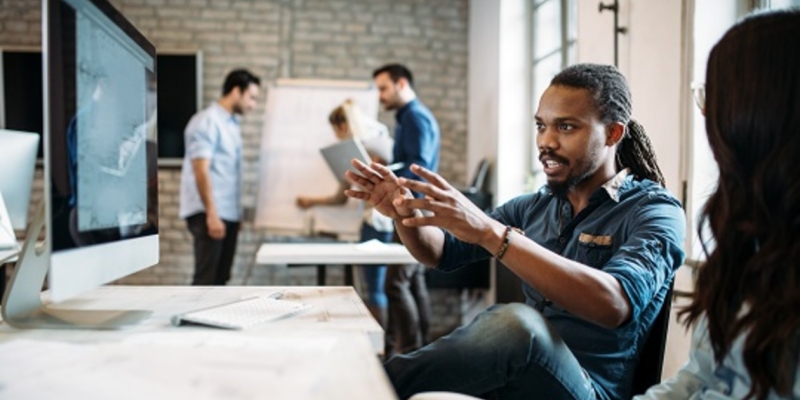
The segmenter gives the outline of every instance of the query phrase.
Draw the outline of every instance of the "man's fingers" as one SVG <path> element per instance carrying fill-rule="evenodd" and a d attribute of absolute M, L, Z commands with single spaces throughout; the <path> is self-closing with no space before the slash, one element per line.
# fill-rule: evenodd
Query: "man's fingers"
<path fill-rule="evenodd" d="M 405 226 L 411 227 L 434 226 L 438 226 L 437 220 L 437 216 L 426 216 L 422 217 L 411 217 L 402 219 L 401 223 Z"/>
<path fill-rule="evenodd" d="M 357 185 L 365 189 L 371 189 L 375 186 L 373 182 L 349 170 L 345 174 L 346 178 Z"/>
<path fill-rule="evenodd" d="M 352 165 L 358 169 L 360 170 L 362 168 L 367 168 L 367 165 L 361 161 L 355 158 L 351 160 L 351 165 Z"/>
<path fill-rule="evenodd" d="M 394 172 L 389 169 L 385 166 L 381 164 L 373 162 L 370 166 L 385 180 L 392 182 L 396 182 L 398 178 L 394 173 Z"/>
<path fill-rule="evenodd" d="M 421 177 L 429 182 L 435 186 L 442 189 L 447 189 L 451 186 L 446 180 L 439 175 L 427 169 L 416 164 L 412 164 L 410 168 L 413 173 Z"/>
<path fill-rule="evenodd" d="M 218 240 L 223 239 L 225 235 L 225 231 L 223 227 L 223 229 L 215 230 L 217 229 L 209 231 L 209 236 L 214 239 Z"/>
<path fill-rule="evenodd" d="M 416 209 L 429 211 L 439 215 L 448 211 L 452 210 L 452 207 L 444 203 L 428 198 L 424 199 L 397 199 L 392 203 L 397 207 L 403 207 L 411 209 Z"/>
<path fill-rule="evenodd" d="M 368 200 L 370 197 L 370 193 L 367 192 L 348 189 L 344 192 L 346 196 L 357 199 L 362 200 Z"/>
<path fill-rule="evenodd" d="M 364 176 L 361 176 L 376 184 L 379 183 L 382 178 L 382 174 L 378 173 L 370 166 L 368 166 L 359 160 L 357 159 L 352 159 L 351 164 Z M 347 172 L 351 174 L 345 176 L 359 175 L 348 170 Z"/>
<path fill-rule="evenodd" d="M 434 186 L 429 183 L 413 180 L 402 178 L 398 179 L 398 184 L 412 191 L 424 194 L 438 200 L 442 200 L 447 197 L 446 193 L 441 189 Z"/>

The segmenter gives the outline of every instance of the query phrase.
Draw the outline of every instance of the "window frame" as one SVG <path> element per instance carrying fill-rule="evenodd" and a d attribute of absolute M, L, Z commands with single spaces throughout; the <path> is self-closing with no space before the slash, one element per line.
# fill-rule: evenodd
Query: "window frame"
<path fill-rule="evenodd" d="M 540 67 L 546 66 L 551 57 L 560 53 L 560 71 L 577 61 L 577 0 L 541 0 L 533 2 L 530 8 L 530 65 L 531 81 L 529 86 L 531 102 L 530 118 L 531 122 L 531 129 L 528 146 L 529 150 L 529 177 L 526 189 L 535 190 L 544 183 L 543 168 L 538 161 L 538 149 L 536 143 L 536 129 L 535 116 L 540 94 L 536 92 L 540 84 L 536 78 Z M 541 33 L 540 29 L 545 29 L 536 25 L 537 13 L 546 3 L 557 2 L 559 9 L 559 46 L 553 50 L 537 57 L 536 52 L 536 39 Z"/>

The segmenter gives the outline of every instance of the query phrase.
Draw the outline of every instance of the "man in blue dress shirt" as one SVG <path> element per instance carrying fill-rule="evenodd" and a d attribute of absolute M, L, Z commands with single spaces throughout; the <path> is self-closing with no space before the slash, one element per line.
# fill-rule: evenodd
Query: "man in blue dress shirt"
<path fill-rule="evenodd" d="M 188 228 L 194 239 L 195 270 L 192 285 L 224 285 L 229 280 L 236 247 L 239 224 L 242 214 L 241 202 L 242 174 L 242 140 L 239 117 L 254 109 L 259 95 L 260 79 L 247 70 L 237 69 L 228 74 L 223 85 L 222 96 L 210 106 L 193 116 L 185 130 L 185 155 L 182 169 L 179 217 L 186 219 Z"/>
<path fill-rule="evenodd" d="M 519 196 L 486 215 L 440 176 L 422 167 L 412 166 L 411 171 L 428 182 L 398 177 L 380 165 L 354 162 L 368 179 L 348 172 L 348 176 L 363 189 L 346 191 L 349 196 L 367 201 L 393 220 L 402 241 L 419 262 L 448 271 L 478 260 L 495 257 L 522 279 L 527 304 L 496 305 L 478 315 L 471 323 L 417 351 L 390 359 L 385 366 L 389 377 L 402 400 L 422 391 L 447 391 L 505 399 L 628 399 L 639 354 L 665 299 L 676 269 L 682 264 L 685 221 L 680 203 L 666 190 L 649 141 L 642 127 L 631 118 L 631 95 L 624 77 L 612 66 L 579 63 L 559 73 L 542 96 L 536 116 L 536 140 L 548 184 L 538 192 Z M 412 198 L 411 191 L 424 194 L 425 198 Z"/>
<path fill-rule="evenodd" d="M 438 171 L 440 143 L 440 133 L 438 123 L 428 108 L 420 102 L 415 93 L 412 72 L 401 64 L 388 64 L 374 71 L 373 76 L 380 95 L 380 100 L 386 110 L 396 110 L 396 124 L 394 137 L 393 162 L 402 164 L 395 174 L 410 179 L 420 179 L 408 169 L 413 164 L 422 166 L 432 171 Z M 397 350 L 402 353 L 418 349 L 425 344 L 429 324 L 430 304 L 424 276 L 425 268 L 419 264 L 389 265 L 386 273 L 385 291 L 388 298 L 388 324 L 385 354 L 388 358 Z"/>

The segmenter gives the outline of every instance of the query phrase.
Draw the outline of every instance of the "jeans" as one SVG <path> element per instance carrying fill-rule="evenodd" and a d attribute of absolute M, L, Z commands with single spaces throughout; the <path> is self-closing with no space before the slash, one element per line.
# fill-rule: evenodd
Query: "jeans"
<path fill-rule="evenodd" d="M 220 286 L 225 285 L 230 278 L 232 266 L 235 254 L 239 227 L 239 222 L 223 221 L 225 228 L 225 237 L 219 240 L 211 238 L 208 234 L 206 219 L 206 213 L 199 213 L 186 218 L 187 226 L 194 239 L 195 270 L 192 285 L 215 285 Z"/>
<path fill-rule="evenodd" d="M 471 323 L 432 343 L 410 354 L 397 355 L 385 363 L 385 369 L 400 398 L 406 399 L 419 392 L 432 391 L 449 391 L 492 399 L 547 399 L 551 400 L 596 399 L 593 383 L 559 335 L 539 312 L 524 304 L 515 303 L 494 306 L 478 315 Z"/>
<path fill-rule="evenodd" d="M 379 308 L 386 308 L 388 303 L 387 297 L 384 289 L 384 285 L 386 274 L 386 265 L 380 265 L 378 266 L 362 266 L 361 268 L 363 279 L 366 285 L 368 294 L 367 305 Z M 384 243 L 391 243 L 392 239 L 392 232 L 381 232 L 376 230 L 370 225 L 363 223 L 361 229 L 360 240 L 363 242 L 376 239 Z"/>
<path fill-rule="evenodd" d="M 388 321 L 385 338 L 385 355 L 387 359 L 395 354 L 396 349 L 401 353 L 407 353 L 418 349 L 426 344 L 431 310 L 430 300 L 425 280 L 426 267 L 420 264 L 409 264 L 405 265 L 388 265 L 385 286 L 385 291 L 388 298 Z M 397 243 L 401 242 L 395 230 L 393 241 Z"/>

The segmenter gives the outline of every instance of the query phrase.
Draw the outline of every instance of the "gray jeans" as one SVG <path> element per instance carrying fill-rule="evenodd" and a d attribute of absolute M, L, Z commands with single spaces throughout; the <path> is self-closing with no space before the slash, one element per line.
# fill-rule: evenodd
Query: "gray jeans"
<path fill-rule="evenodd" d="M 199 213 L 186 218 L 187 226 L 194 240 L 195 271 L 191 285 L 213 285 L 220 286 L 225 285 L 230 278 L 232 266 L 235 255 L 239 226 L 238 222 L 224 221 L 226 232 L 224 239 L 214 239 L 209 236 L 206 221 L 206 213 Z"/>
<path fill-rule="evenodd" d="M 388 265 L 384 287 L 388 302 L 388 323 L 386 337 L 385 355 L 387 359 L 397 352 L 404 353 L 412 351 L 425 345 L 429 327 L 430 309 L 430 301 L 425 281 L 425 266 L 418 264 L 411 264 L 407 265 Z"/>

